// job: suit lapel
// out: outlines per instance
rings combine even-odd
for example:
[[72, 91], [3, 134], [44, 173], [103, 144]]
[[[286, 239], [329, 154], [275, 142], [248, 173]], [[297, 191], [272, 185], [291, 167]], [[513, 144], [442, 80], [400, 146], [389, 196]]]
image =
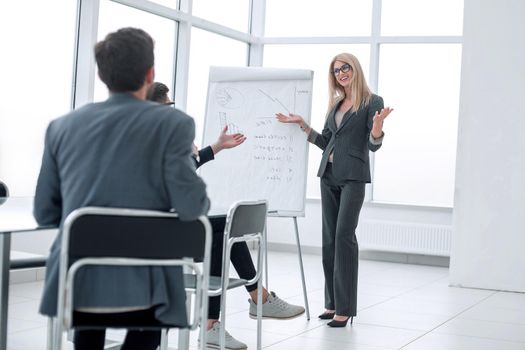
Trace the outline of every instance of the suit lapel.
[[344, 115], [340, 125], [337, 129], [336, 133], [338, 133], [344, 128], [352, 128], [355, 123], [358, 119], [361, 113], [362, 113], [362, 109], [358, 109], [354, 116], [354, 113], [349, 111]]

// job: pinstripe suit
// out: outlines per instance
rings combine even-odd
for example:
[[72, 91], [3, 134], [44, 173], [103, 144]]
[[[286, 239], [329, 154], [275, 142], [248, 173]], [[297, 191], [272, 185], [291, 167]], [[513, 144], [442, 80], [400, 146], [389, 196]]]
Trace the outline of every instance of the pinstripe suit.
[[[369, 151], [375, 151], [381, 147], [382, 138], [378, 139], [373, 139], [370, 134], [375, 112], [383, 108], [383, 99], [376, 95], [372, 95], [367, 106], [363, 106], [355, 112], [348, 111], [344, 115], [338, 128], [335, 119], [335, 114], [339, 107], [340, 103], [329, 113], [323, 130], [321, 134], [311, 130], [308, 140], [324, 150], [318, 173], [321, 178], [322, 222], [322, 239], [323, 245], [322, 252], [323, 268], [325, 276], [325, 309], [336, 310], [337, 315], [356, 316], [358, 270], [358, 245], [355, 233], [365, 193], [365, 184], [371, 182], [369, 159]], [[333, 161], [328, 161], [332, 153]]]

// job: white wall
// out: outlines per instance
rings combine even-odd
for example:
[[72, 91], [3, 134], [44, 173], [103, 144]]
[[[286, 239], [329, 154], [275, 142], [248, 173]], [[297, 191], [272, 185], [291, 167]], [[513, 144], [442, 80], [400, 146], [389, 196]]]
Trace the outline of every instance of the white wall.
[[451, 285], [525, 292], [525, 232], [524, 228], [525, 208], [525, 0], [465, 0], [462, 73], [453, 228], [454, 235], [451, 259], [450, 279]]

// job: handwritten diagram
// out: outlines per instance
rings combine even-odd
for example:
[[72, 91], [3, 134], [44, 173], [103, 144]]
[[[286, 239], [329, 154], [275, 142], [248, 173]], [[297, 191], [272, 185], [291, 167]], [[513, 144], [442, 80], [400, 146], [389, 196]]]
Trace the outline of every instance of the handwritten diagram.
[[226, 113], [224, 112], [219, 112], [219, 116], [221, 132], [227, 125], [228, 129], [228, 134], [234, 134], [239, 133], [243, 134], [242, 130], [239, 126], [234, 123], [228, 121], [228, 117]]
[[[282, 102], [279, 98], [271, 96], [272, 95], [259, 88], [259, 92], [262, 94], [272, 102], [278, 104], [279, 106], [279, 110], [282, 106], [287, 113], [291, 113], [291, 112]], [[295, 105], [294, 108], [295, 110]]]
[[240, 91], [235, 88], [231, 87], [224, 87], [217, 90], [215, 95], [217, 103], [221, 106], [228, 109], [238, 109], [243, 105], [244, 101], [244, 96]]

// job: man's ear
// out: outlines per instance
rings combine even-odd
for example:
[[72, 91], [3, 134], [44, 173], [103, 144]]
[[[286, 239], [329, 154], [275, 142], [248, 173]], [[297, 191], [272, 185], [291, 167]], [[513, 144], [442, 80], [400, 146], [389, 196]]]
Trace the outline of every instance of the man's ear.
[[150, 85], [154, 82], [155, 76], [155, 71], [154, 67], [151, 67], [146, 73], [145, 82], [149, 85]]

